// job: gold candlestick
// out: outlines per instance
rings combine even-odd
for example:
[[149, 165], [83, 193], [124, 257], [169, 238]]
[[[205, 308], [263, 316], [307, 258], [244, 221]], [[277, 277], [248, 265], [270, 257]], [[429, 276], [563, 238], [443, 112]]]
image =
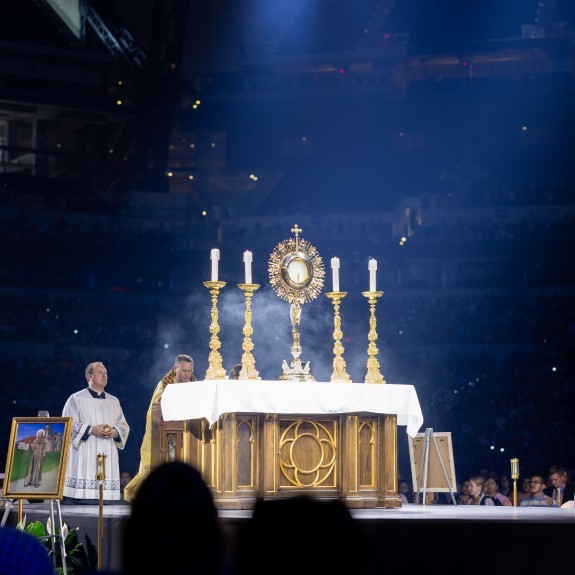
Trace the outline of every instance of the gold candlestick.
[[367, 371], [364, 382], [367, 383], [386, 383], [382, 375], [379, 370], [379, 363], [376, 357], [378, 353], [378, 349], [375, 342], [378, 337], [376, 329], [376, 318], [375, 311], [377, 299], [383, 295], [383, 292], [379, 291], [366, 291], [361, 294], [367, 298], [370, 305], [370, 320], [369, 322], [370, 328], [368, 336], [369, 343], [368, 350]]
[[245, 321], [243, 329], [244, 339], [242, 346], [244, 352], [242, 356], [242, 368], [240, 372], [240, 379], [262, 380], [258, 372], [255, 368], [255, 360], [251, 352], [255, 348], [251, 338], [253, 328], [251, 323], [252, 319], [251, 304], [251, 300], [255, 291], [261, 286], [258, 284], [237, 284], [244, 294], [246, 302], [245, 305]]
[[517, 480], [519, 477], [519, 459], [515, 458], [511, 460], [511, 476], [513, 480], [513, 498], [514, 506], [517, 506]]
[[333, 350], [334, 354], [333, 367], [333, 372], [331, 376], [331, 382], [343, 382], [347, 383], [351, 382], [350, 377], [346, 371], [346, 364], [343, 358], [344, 347], [341, 342], [343, 335], [341, 328], [341, 318], [339, 314], [339, 309], [341, 301], [347, 294], [347, 292], [336, 292], [328, 292], [324, 295], [330, 299], [331, 299], [334, 307], [334, 329], [333, 333], [334, 345]]
[[218, 281], [207, 281], [203, 283], [210, 291], [212, 301], [210, 330], [211, 336], [209, 346], [211, 350], [209, 356], [209, 366], [206, 372], [205, 380], [222, 379], [226, 379], [227, 375], [222, 363], [222, 358], [218, 350], [222, 346], [218, 336], [220, 328], [218, 322], [218, 317], [219, 319], [217, 304], [219, 292], [226, 284], [226, 282]]

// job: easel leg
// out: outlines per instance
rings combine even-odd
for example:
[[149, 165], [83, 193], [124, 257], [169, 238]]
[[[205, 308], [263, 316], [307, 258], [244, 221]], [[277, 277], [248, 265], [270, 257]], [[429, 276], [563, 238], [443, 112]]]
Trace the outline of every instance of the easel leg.
[[4, 527], [5, 525], [14, 501], [13, 499], [7, 501], [6, 507], [4, 511], [3, 517], [0, 524], [0, 527]]
[[446, 482], [449, 487], [451, 497], [454, 505], [458, 505], [457, 504], [455, 497], [444, 463], [443, 458], [439, 449], [435, 435], [432, 434], [433, 439], [435, 447], [441, 466]]
[[419, 504], [420, 500], [422, 477], [423, 475], [423, 493], [422, 504], [426, 505], [425, 504], [425, 497], [427, 488], [428, 480], [429, 454], [429, 432], [432, 431], [429, 427], [425, 432], [424, 445], [420, 467], [418, 481], [417, 490], [415, 494], [415, 499], [414, 503]]
[[[67, 575], [66, 557], [67, 557], [65, 546], [65, 538], [63, 535], [63, 525], [60, 502], [57, 498], [56, 500], [50, 500], [50, 514], [52, 526], [54, 533], [52, 539], [52, 546], [54, 558], [56, 557], [55, 550], [56, 529], [56, 525], [55, 521], [56, 517], [58, 522], [60, 547], [62, 560], [62, 567], [63, 575]], [[56, 514], [54, 511], [54, 501], [56, 504]]]
[[66, 560], [67, 555], [65, 547], [65, 539], [62, 535], [63, 531], [63, 524], [61, 511], [60, 500], [56, 500], [57, 515], [58, 513], [60, 531], [61, 537], [60, 536], [62, 558], [62, 562], [63, 574], [67, 575], [67, 571]]
[[57, 566], [56, 555], [56, 547], [55, 524], [56, 526], [55, 519], [55, 515], [54, 511], [53, 500], [50, 500], [50, 519], [52, 527], [53, 532], [53, 536], [51, 538], [52, 554], [54, 566], [55, 570]]
[[425, 448], [424, 459], [425, 463], [424, 474], [424, 481], [422, 497], [422, 504], [426, 506], [426, 497], [428, 482], [429, 460], [429, 455], [430, 435], [433, 433], [431, 428], [427, 428], [425, 434]]

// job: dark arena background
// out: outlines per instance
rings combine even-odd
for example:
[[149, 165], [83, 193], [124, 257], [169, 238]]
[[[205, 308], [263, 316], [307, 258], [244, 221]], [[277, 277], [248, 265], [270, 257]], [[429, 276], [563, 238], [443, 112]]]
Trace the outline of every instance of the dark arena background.
[[[132, 431], [120, 458], [121, 469], [136, 474], [150, 394], [181, 352], [194, 357], [196, 378], [203, 379], [208, 367], [211, 299], [203, 283], [210, 279], [210, 250], [220, 249], [219, 276], [226, 283], [219, 300], [221, 352], [226, 371], [242, 359], [244, 296], [236, 286], [244, 281], [243, 251], [253, 252], [253, 281], [262, 285], [252, 300], [254, 359], [262, 379], [277, 379], [291, 350], [290, 306], [270, 289], [268, 257], [296, 224], [322, 257], [326, 270], [325, 292], [331, 290], [331, 257], [340, 258], [340, 289], [348, 293], [340, 308], [347, 370], [354, 382], [364, 382], [369, 331], [368, 260], [377, 259], [377, 288], [385, 292], [377, 304], [378, 362], [387, 383], [415, 385], [427, 428], [451, 433], [457, 484], [480, 472], [510, 475], [510, 460], [518, 457], [521, 474], [546, 475], [552, 464], [575, 470], [575, 3], [570, 0], [287, 0], [203, 1], [95, 0], [64, 3], [47, 0], [7, 2], [0, 18], [0, 365], [4, 383], [0, 401], [0, 469], [5, 467], [12, 417], [37, 415], [40, 409], [58, 417], [68, 396], [85, 386], [84, 369], [90, 361], [103, 360], [109, 374], [108, 390], [119, 398]], [[317, 381], [329, 381], [333, 357], [333, 306], [323, 293], [303, 306], [301, 325], [302, 354]], [[399, 473], [412, 483], [407, 434], [398, 428]]]

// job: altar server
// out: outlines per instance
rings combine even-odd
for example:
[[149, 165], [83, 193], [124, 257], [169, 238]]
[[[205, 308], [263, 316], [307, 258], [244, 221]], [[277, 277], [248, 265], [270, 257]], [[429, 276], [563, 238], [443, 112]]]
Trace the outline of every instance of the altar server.
[[105, 455], [104, 462], [103, 500], [108, 501], [121, 501], [119, 461], [118, 450], [125, 448], [130, 429], [124, 416], [119, 399], [105, 391], [108, 381], [108, 374], [103, 362], [92, 362], [86, 367], [85, 374], [88, 387], [71, 395], [64, 405], [62, 416], [73, 418], [72, 432], [63, 493], [63, 503], [97, 503], [99, 499], [100, 482], [97, 478], [98, 470], [98, 454]]

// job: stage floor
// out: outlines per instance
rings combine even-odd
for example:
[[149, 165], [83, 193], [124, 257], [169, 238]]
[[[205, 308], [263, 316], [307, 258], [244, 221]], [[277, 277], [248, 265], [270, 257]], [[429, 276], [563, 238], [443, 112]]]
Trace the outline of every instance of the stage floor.
[[[423, 505], [407, 504], [398, 509], [350, 509], [351, 513], [356, 519], [363, 520], [404, 521], [486, 521], [526, 523], [562, 523], [575, 525], [575, 508], [566, 509], [531, 507], [492, 507], [464, 505]], [[67, 523], [73, 523], [72, 519], [78, 517], [98, 519], [98, 505], [60, 505], [63, 520]], [[127, 503], [116, 505], [103, 505], [103, 517], [120, 519], [129, 516], [131, 507]], [[248, 509], [235, 510], [221, 509], [217, 512], [222, 520], [242, 521], [251, 517], [252, 512]], [[23, 503], [23, 514], [45, 515], [47, 517], [50, 513], [50, 505], [47, 501], [43, 503]], [[18, 508], [16, 502], [12, 508], [11, 514], [16, 512]]]
[[[476, 506], [430, 505], [405, 504], [401, 509], [351, 509], [351, 514], [357, 519], [405, 521], [420, 520], [447, 521], [488, 521], [554, 523], [575, 524], [575, 508], [544, 508], [499, 506], [495, 507]], [[64, 522], [71, 523], [67, 518], [82, 517], [92, 517], [97, 519], [99, 510], [97, 505], [61, 505], [61, 511]], [[107, 518], [122, 518], [128, 516], [131, 509], [130, 505], [125, 504], [105, 505], [102, 514]], [[219, 515], [222, 520], [244, 520], [251, 518], [251, 510], [219, 510]], [[49, 503], [32, 503], [23, 505], [23, 512], [48, 516], [50, 511]], [[13, 511], [18, 509], [14, 504]]]
[[[508, 575], [519, 570], [534, 572], [551, 572], [571, 566], [571, 546], [575, 538], [575, 510], [571, 508], [529, 508], [408, 504], [398, 509], [351, 509], [352, 515], [359, 520], [364, 529], [366, 544], [364, 552], [370, 557], [368, 570], [356, 575], [378, 575], [397, 570], [436, 572], [448, 575], [463, 572], [467, 575]], [[121, 542], [123, 525], [132, 508], [126, 504], [103, 506], [104, 538], [102, 556], [103, 568], [118, 574], [121, 570]], [[79, 527], [79, 540], [94, 553], [97, 546], [99, 507], [95, 505], [61, 505], [62, 520], [70, 527]], [[220, 510], [219, 515], [232, 547], [237, 536], [251, 516], [251, 510]], [[50, 512], [49, 502], [24, 504], [22, 510], [27, 523], [37, 520], [45, 522]], [[17, 503], [10, 511], [9, 524], [16, 525], [18, 508]], [[313, 531], [325, 527], [318, 525], [302, 525], [305, 534], [309, 529]]]

